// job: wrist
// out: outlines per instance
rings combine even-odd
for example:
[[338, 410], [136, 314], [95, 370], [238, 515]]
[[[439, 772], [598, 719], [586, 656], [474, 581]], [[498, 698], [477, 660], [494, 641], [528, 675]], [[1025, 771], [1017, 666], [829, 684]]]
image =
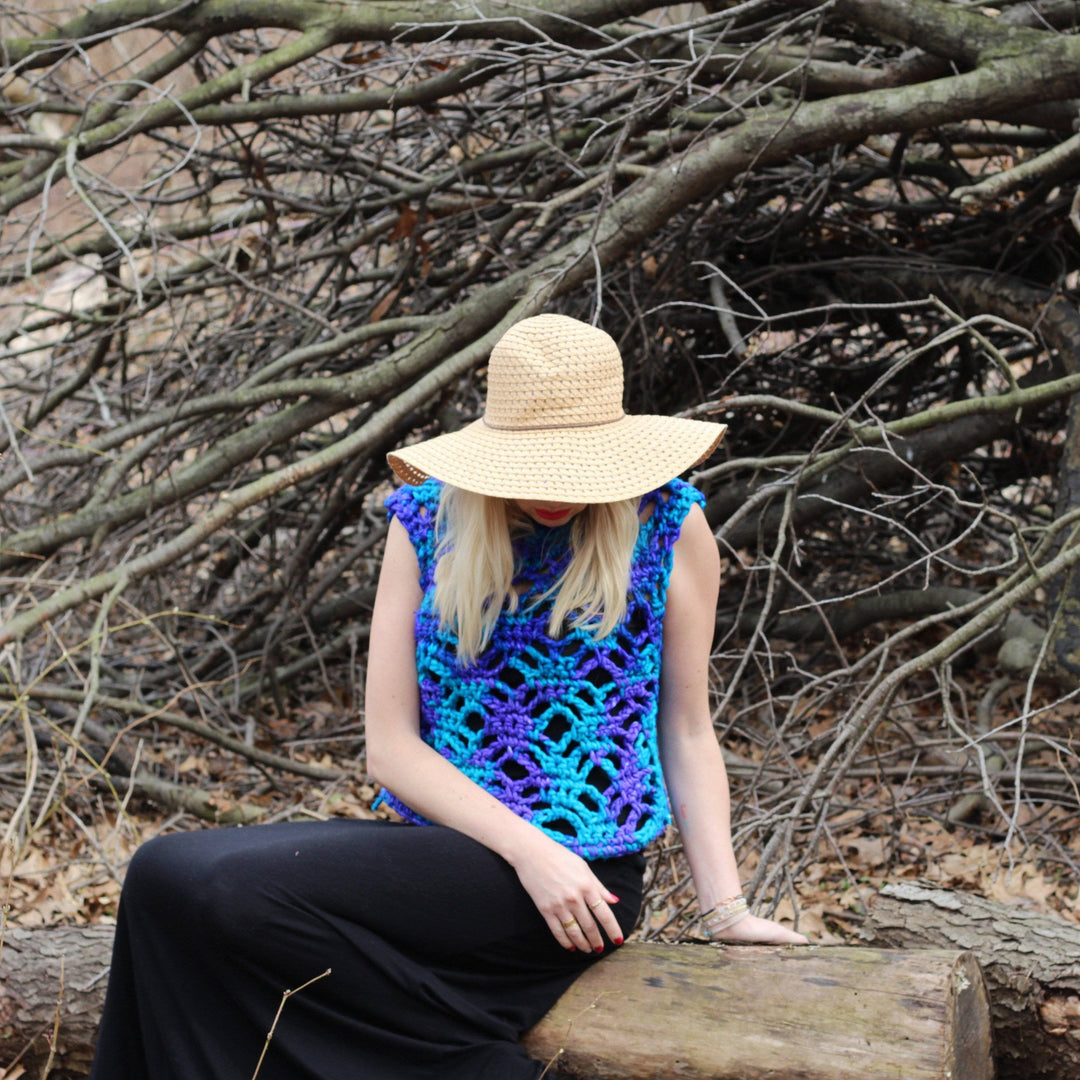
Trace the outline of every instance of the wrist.
[[741, 894], [743, 881], [738, 864], [729, 843], [725, 842], [714, 849], [698, 850], [687, 844], [687, 852], [699, 909], [704, 912], [710, 910], [723, 899]]
[[552, 845], [560, 846], [557, 842], [536, 826], [515, 815], [516, 819], [512, 826], [502, 838], [502, 842], [496, 851], [515, 869], [523, 865], [535, 864], [542, 855], [543, 849]]
[[702, 918], [702, 925], [708, 938], [716, 937], [741, 922], [749, 916], [749, 910], [745, 897], [740, 892], [720, 900], [709, 909]]

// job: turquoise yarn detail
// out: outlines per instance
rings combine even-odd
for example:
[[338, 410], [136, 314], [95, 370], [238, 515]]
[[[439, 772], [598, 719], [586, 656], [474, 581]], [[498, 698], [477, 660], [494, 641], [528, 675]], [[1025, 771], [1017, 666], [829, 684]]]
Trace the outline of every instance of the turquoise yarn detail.
[[[625, 618], [609, 635], [595, 642], [587, 629], [570, 629], [555, 639], [548, 634], [549, 603], [533, 602], [560, 576], [570, 557], [570, 524], [552, 528], [538, 526], [514, 540], [516, 580], [526, 584], [516, 611], [502, 611], [488, 645], [471, 665], [458, 666], [454, 631], [440, 626], [433, 602], [436, 537], [434, 525], [442, 484], [431, 479], [418, 486], [402, 486], [386, 500], [388, 511], [405, 525], [418, 557], [424, 598], [415, 618], [416, 656], [421, 705], [420, 736], [464, 773], [514, 811], [586, 859], [606, 858], [641, 849], [664, 830], [671, 819], [656, 741], [664, 609], [675, 544], [690, 506], [705, 500], [691, 485], [677, 479], [641, 499], [643, 509], [651, 503], [653, 511], [640, 529], [632, 561], [630, 594]], [[379, 798], [408, 820], [424, 825], [423, 818], [385, 789]]]

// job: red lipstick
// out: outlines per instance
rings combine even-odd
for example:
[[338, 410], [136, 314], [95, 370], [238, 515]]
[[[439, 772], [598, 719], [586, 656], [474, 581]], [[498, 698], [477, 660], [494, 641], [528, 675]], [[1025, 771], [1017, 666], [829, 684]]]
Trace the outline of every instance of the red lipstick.
[[532, 512], [538, 518], [543, 521], [552, 523], [560, 521], [568, 517], [571, 512], [570, 508], [558, 510], [546, 510], [539, 508], [534, 508]]

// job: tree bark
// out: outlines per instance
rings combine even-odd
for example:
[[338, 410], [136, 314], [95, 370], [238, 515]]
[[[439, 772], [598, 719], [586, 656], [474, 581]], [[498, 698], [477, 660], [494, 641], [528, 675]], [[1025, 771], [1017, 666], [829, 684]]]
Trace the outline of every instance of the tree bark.
[[[665, 1075], [690, 1080], [797, 1075], [804, 1080], [893, 1080], [990, 1080], [989, 1008], [982, 978], [973, 956], [955, 949], [902, 951], [865, 948], [729, 947], [631, 944], [588, 971], [525, 1039], [529, 1051], [540, 1060], [558, 1059], [560, 1073], [596, 1080], [643, 1080]], [[86, 1076], [105, 988], [113, 930], [111, 926], [9, 929], [0, 963], [0, 1066], [19, 1060], [32, 1074], [47, 1058], [58, 1012], [53, 1078]]]
[[1080, 925], [985, 899], [979, 896], [904, 884], [883, 887], [875, 902], [866, 936], [873, 944], [904, 947], [960, 948], [972, 951], [980, 960], [989, 990], [995, 1039], [995, 1056], [998, 1080], [1071, 1080], [1080, 1075]]
[[6, 928], [0, 960], [0, 1067], [6, 1069], [18, 1062], [26, 1067], [29, 1076], [37, 1075], [49, 1055], [57, 1015], [59, 1019], [51, 1080], [87, 1075], [107, 982], [113, 934], [112, 926], [55, 926], [37, 930]]

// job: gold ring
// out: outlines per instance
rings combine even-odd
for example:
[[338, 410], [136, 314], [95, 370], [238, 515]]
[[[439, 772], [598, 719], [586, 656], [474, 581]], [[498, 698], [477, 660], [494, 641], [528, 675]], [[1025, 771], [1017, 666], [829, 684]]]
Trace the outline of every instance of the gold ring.
[[576, 918], [571, 918], [571, 919], [562, 923], [563, 929], [567, 929], [578, 924]]
[[603, 900], [599, 900], [594, 903], [587, 905], [591, 910], [595, 909], [605, 902]]

